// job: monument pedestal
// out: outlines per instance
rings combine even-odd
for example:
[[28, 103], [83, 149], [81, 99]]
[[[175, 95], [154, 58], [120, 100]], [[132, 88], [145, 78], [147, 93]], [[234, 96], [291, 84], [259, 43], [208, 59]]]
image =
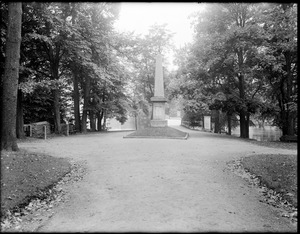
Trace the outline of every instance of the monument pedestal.
[[150, 122], [150, 126], [153, 127], [167, 127], [168, 125], [167, 120], [151, 120]]
[[165, 120], [165, 105], [166, 99], [163, 97], [153, 97], [151, 98], [152, 104], [153, 116], [151, 121], [150, 123], [151, 127], [166, 127], [167, 125], [167, 120]]

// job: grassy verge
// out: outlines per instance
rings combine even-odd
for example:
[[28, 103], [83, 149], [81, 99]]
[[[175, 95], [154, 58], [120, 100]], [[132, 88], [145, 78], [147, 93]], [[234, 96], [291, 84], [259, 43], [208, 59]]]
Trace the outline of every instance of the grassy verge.
[[36, 197], [39, 192], [50, 187], [71, 170], [71, 164], [66, 159], [58, 158], [46, 155], [32, 153], [28, 153], [24, 151], [14, 152], [1, 151], [1, 215], [5, 216], [6, 211], [11, 210], [19, 206], [23, 206], [30, 202], [32, 198]]
[[255, 155], [243, 158], [241, 162], [244, 168], [255, 175], [260, 178], [261, 182], [271, 189], [283, 195], [283, 198], [290, 202], [293, 206], [297, 207], [297, 155], [275, 155], [272, 154], [268, 155]]

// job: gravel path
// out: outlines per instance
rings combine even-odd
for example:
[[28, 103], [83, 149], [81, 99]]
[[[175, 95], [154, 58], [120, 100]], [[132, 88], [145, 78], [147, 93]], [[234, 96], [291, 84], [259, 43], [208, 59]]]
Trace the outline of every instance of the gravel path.
[[37, 152], [47, 153], [53, 156], [71, 158], [78, 161], [87, 160], [87, 172], [82, 180], [65, 187], [69, 195], [69, 200], [57, 207], [50, 218], [42, 222], [35, 231], [42, 232], [104, 232], [108, 231], [181, 232], [201, 231], [242, 232], [247, 231], [258, 232], [296, 232], [297, 228], [288, 219], [281, 216], [280, 210], [259, 201], [262, 195], [243, 179], [230, 171], [226, 163], [244, 156], [263, 153], [286, 154], [296, 154], [297, 150], [269, 148], [244, 141], [222, 137], [214, 137], [215, 134], [189, 130], [181, 127], [175, 127], [190, 134], [188, 140], [163, 139], [123, 139], [129, 132], [117, 132], [82, 135], [74, 135], [67, 137], [60, 137], [38, 142], [20, 143], [18, 147]]

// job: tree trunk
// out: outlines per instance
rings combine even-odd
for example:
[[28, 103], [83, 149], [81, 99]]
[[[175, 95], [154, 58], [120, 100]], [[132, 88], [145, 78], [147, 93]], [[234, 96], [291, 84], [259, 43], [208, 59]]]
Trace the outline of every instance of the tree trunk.
[[246, 115], [246, 121], [245, 126], [246, 124], [245, 129], [246, 134], [245, 132], [246, 135], [246, 138], [249, 138], [249, 133], [250, 119], [250, 115], [248, 112]]
[[94, 111], [90, 110], [89, 112], [90, 122], [91, 131], [94, 132], [96, 131], [95, 115]]
[[290, 117], [291, 113], [288, 111], [284, 109], [282, 111], [281, 109], [281, 114], [280, 114], [282, 122], [282, 135], [287, 135], [292, 136], [296, 135], [294, 133], [294, 119]]
[[59, 101], [60, 93], [58, 89], [54, 89], [53, 91], [52, 89], [53, 100], [53, 104], [54, 118], [55, 128], [55, 132], [56, 134], [60, 134], [61, 132], [61, 124], [60, 107], [60, 103]]
[[1, 135], [1, 150], [13, 151], [17, 151], [19, 149], [17, 144], [16, 133], [16, 123], [17, 101], [19, 71], [20, 50], [21, 38], [22, 12], [22, 2], [8, 2], [8, 22], [6, 44], [6, 50], [5, 69], [3, 77], [3, 89], [2, 98], [3, 100], [1, 126], [2, 124]]
[[[52, 89], [53, 105], [54, 122], [55, 128], [55, 133], [57, 134], [61, 134], [61, 124], [60, 105], [60, 92], [59, 87], [56, 87]], [[49, 53], [51, 54], [50, 65], [51, 69], [52, 77], [53, 80], [58, 81], [59, 79], [59, 61], [58, 54], [59, 56], [59, 51], [56, 51], [56, 53], [54, 56], [54, 51], [52, 47], [50, 47], [50, 49]]]
[[16, 134], [17, 138], [25, 138], [24, 127], [23, 110], [22, 100], [23, 98], [23, 94], [21, 90], [18, 90], [17, 107], [17, 111], [16, 128]]
[[103, 112], [103, 129], [106, 130], [107, 130], [106, 127], [106, 110], [103, 110], [104, 114]]
[[135, 130], [138, 130], [138, 116], [136, 112], [134, 116], [135, 116]]
[[[99, 112], [98, 123], [98, 131], [106, 130], [105, 129], [106, 124], [105, 113], [105, 109], [101, 108], [101, 111]], [[105, 91], [106, 83], [104, 83], [104, 87], [102, 97], [102, 103], [105, 103], [105, 93], [106, 93]], [[103, 124], [100, 123], [103, 122]], [[100, 116], [100, 120], [99, 118]]]
[[73, 81], [74, 91], [73, 95], [74, 105], [74, 109], [75, 123], [75, 127], [76, 131], [77, 131], [81, 132], [81, 128], [80, 111], [80, 103], [79, 86], [77, 70], [74, 68], [72, 69], [73, 77]]
[[84, 100], [83, 108], [82, 121], [82, 126], [81, 128], [83, 133], [86, 133], [87, 131], [87, 125], [86, 127], [87, 121], [87, 112], [89, 99], [90, 85], [90, 78], [88, 77], [86, 77], [86, 81], [84, 87], [84, 98], [83, 96]]
[[[240, 137], [243, 138], [248, 138], [247, 133], [247, 122], [246, 120], [247, 112], [242, 106], [240, 112], [239, 110], [240, 122]], [[238, 75], [239, 83], [239, 88], [240, 98], [243, 102], [243, 105], [245, 102], [245, 97], [244, 80], [244, 76], [241, 74]]]
[[101, 124], [103, 117], [104, 112], [103, 111], [100, 111], [98, 112], [97, 113], [98, 122], [97, 123], [98, 127], [97, 125], [98, 131], [102, 131], [103, 129], [102, 128], [102, 124]]
[[214, 113], [215, 111], [215, 126], [214, 133], [221, 133], [220, 124], [220, 118], [219, 114], [220, 116], [219, 110], [215, 110]]
[[231, 127], [232, 129], [231, 124], [231, 119], [232, 115], [231, 114], [227, 114], [228, 129], [228, 135], [231, 135]]
[[240, 118], [240, 137], [243, 138], [247, 138], [246, 120], [246, 113], [243, 109], [242, 112], [241, 110], [239, 114]]
[[287, 129], [285, 130], [286, 134], [287, 135], [291, 135], [291, 136], [295, 135], [294, 128], [293, 120], [293, 116], [292, 112], [289, 107], [290, 107], [291, 98], [292, 94], [292, 88], [293, 86], [292, 81], [291, 62], [291, 53], [290, 51], [286, 51], [284, 54], [286, 62], [286, 73], [287, 71], [286, 80], [286, 94], [283, 94], [285, 98], [285, 107], [286, 117], [283, 121], [287, 122], [286, 123], [285, 126]]
[[[78, 70], [76, 66], [76, 63], [73, 62], [71, 65], [71, 69], [73, 76], [73, 82], [74, 94], [73, 92], [74, 108], [75, 126], [75, 130], [79, 132], [81, 132], [81, 128], [80, 109], [80, 100], [79, 87]], [[72, 18], [72, 25], [75, 26], [76, 22], [77, 15], [77, 11], [76, 4], [74, 3], [71, 4], [72, 8], [71, 12]], [[75, 40], [75, 34], [72, 35], [72, 40], [76, 41]]]
[[87, 110], [83, 109], [82, 120], [81, 126], [82, 124], [81, 128], [83, 133], [86, 133], [87, 131], [87, 125], [86, 127], [87, 121]]
[[[280, 110], [280, 114], [281, 126], [282, 134], [283, 136], [287, 135], [291, 136], [295, 135], [294, 126], [294, 118], [292, 118], [292, 113], [288, 110], [288, 106], [284, 97], [287, 94], [285, 93], [284, 92], [284, 88], [285, 87], [281, 87], [281, 94], [283, 95], [278, 95], [277, 98], [279, 104]], [[283, 84], [281, 85], [283, 86]]]

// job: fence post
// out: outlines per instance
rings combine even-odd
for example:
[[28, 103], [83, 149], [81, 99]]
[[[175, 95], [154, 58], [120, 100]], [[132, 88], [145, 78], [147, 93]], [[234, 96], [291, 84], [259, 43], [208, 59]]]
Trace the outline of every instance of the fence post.
[[47, 126], [45, 126], [47, 125], [43, 126], [44, 130], [44, 138], [46, 141], [47, 133]]

